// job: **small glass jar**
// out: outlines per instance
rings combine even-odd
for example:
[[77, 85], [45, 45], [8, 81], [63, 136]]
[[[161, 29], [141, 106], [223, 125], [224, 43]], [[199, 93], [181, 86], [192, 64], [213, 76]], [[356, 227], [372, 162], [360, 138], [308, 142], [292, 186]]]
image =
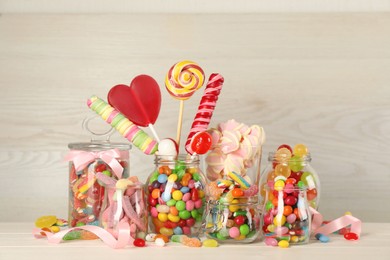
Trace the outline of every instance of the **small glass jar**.
[[[115, 187], [107, 187], [105, 195], [104, 204], [103, 203], [100, 219], [101, 226], [112, 234], [116, 238], [118, 238], [118, 234], [120, 227], [120, 223], [126, 222], [130, 228], [130, 235], [134, 238], [145, 238], [147, 231], [147, 210], [146, 206], [144, 185], [141, 183], [129, 183], [129, 179], [120, 179], [117, 183]], [[118, 182], [123, 182], [119, 186]]]
[[[276, 185], [273, 187], [267, 187], [266, 192], [265, 203], [263, 208], [262, 223], [262, 227], [264, 234], [266, 244], [275, 244], [276, 241], [286, 240], [291, 244], [305, 244], [309, 242], [311, 231], [311, 217], [306, 195], [307, 193], [306, 188], [302, 188], [289, 186], [280, 186]], [[275, 242], [269, 241], [274, 240]]]
[[99, 219], [106, 190], [96, 176], [98, 172], [115, 180], [129, 176], [129, 151], [131, 146], [127, 144], [117, 143], [111, 143], [107, 141], [95, 141], [87, 143], [70, 143], [68, 146], [70, 150], [65, 159], [69, 162], [69, 205], [68, 218], [70, 227], [75, 227], [85, 225], [99, 225]]
[[155, 162], [155, 169], [148, 178], [146, 183], [148, 211], [149, 215], [149, 232], [165, 235], [169, 237], [174, 234], [179, 235], [184, 234], [190, 236], [199, 236], [201, 229], [202, 219], [205, 203], [205, 178], [199, 167], [199, 160], [198, 156], [180, 155], [176, 157], [172, 156], [164, 156], [156, 155]]
[[261, 233], [260, 216], [260, 211], [258, 202], [250, 202], [246, 199], [240, 199], [242, 200], [232, 203], [220, 203], [217, 201], [208, 201], [204, 215], [203, 226], [204, 233], [208, 238], [215, 239], [222, 243], [250, 243], [255, 241]]
[[295, 156], [287, 158], [282, 155], [271, 152], [268, 157], [268, 164], [262, 172], [260, 180], [260, 193], [262, 202], [260, 203], [263, 205], [266, 192], [267, 183], [274, 182], [279, 179], [287, 180], [288, 179], [293, 182], [293, 184], [303, 188], [306, 187], [307, 199], [310, 207], [317, 209], [319, 204], [321, 187], [319, 178], [316, 172], [310, 163], [311, 161], [311, 155], [309, 154], [301, 157], [299, 156]]

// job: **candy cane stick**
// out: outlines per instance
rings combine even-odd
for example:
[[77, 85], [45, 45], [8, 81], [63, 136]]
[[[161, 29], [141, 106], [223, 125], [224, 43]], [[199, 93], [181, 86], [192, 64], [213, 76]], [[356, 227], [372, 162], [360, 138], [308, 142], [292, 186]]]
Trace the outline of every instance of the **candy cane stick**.
[[189, 135], [188, 135], [185, 147], [188, 153], [193, 154], [194, 152], [191, 147], [191, 141], [194, 135], [199, 132], [205, 131], [208, 127], [214, 110], [224, 81], [224, 78], [219, 74], [215, 73], [210, 75], [209, 80], [203, 94], [202, 98], [198, 107], [198, 111], [194, 119]]

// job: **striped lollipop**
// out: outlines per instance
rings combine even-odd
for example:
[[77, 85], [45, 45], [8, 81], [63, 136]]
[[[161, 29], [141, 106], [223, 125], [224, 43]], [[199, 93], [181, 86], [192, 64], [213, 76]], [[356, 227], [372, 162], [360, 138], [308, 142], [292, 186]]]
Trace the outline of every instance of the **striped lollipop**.
[[174, 98], [180, 100], [180, 105], [178, 121], [177, 134], [176, 141], [179, 147], [180, 144], [180, 140], [182, 121], [184, 106], [184, 101], [190, 98], [194, 93], [197, 90], [203, 85], [204, 81], [204, 74], [203, 70], [199, 65], [194, 62], [185, 60], [186, 61], [181, 61], [173, 65], [168, 72], [166, 76], [165, 83], [166, 88], [170, 95]]

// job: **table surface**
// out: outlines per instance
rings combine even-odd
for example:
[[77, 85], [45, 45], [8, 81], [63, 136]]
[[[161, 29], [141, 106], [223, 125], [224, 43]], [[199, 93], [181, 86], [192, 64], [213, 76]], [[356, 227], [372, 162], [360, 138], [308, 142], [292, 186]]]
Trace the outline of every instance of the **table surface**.
[[389, 259], [390, 251], [390, 223], [363, 223], [363, 230], [360, 241], [348, 241], [339, 235], [330, 235], [331, 241], [328, 243], [321, 243], [313, 239], [309, 244], [300, 246], [294, 246], [287, 249], [268, 247], [262, 242], [258, 242], [250, 244], [233, 245], [229, 244], [220, 245], [218, 248], [192, 248], [186, 247], [180, 244], [170, 243], [163, 248], [150, 244], [144, 248], [137, 248], [129, 246], [124, 249], [112, 249], [108, 247], [99, 240], [87, 241], [70, 241], [59, 244], [50, 244], [44, 239], [38, 239], [34, 238], [31, 232], [33, 228], [33, 223], [0, 223], [0, 259], [4, 260], [17, 259], [76, 259], [82, 257], [88, 259], [106, 259], [110, 257], [117, 260], [124, 259], [173, 259], [177, 258], [196, 259], [215, 257], [223, 259], [238, 259], [241, 257], [248, 259], [314, 259], [343, 259], [347, 258], [352, 260], [375, 258], [376, 260], [381, 259]]

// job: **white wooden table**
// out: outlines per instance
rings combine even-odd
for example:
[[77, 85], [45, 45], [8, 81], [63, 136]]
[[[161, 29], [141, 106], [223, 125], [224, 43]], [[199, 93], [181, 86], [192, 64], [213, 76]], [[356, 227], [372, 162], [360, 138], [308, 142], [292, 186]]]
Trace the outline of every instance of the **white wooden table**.
[[112, 249], [108, 247], [99, 240], [87, 241], [70, 241], [59, 244], [50, 244], [44, 239], [35, 239], [31, 233], [34, 223], [0, 223], [0, 260], [27, 259], [38, 259], [42, 260], [51, 259], [92, 259], [111, 259], [116, 260], [127, 259], [187, 259], [233, 259], [297, 259], [301, 260], [306, 259], [346, 259], [350, 260], [369, 259], [390, 259], [390, 223], [363, 223], [363, 232], [359, 241], [348, 241], [339, 235], [330, 235], [331, 243], [322, 243], [313, 239], [308, 245], [294, 246], [287, 249], [268, 247], [263, 242], [241, 245], [221, 245], [217, 248], [190, 248], [174, 243], [170, 243], [164, 248], [157, 247], [151, 244], [144, 248], [137, 248], [130, 246], [124, 249]]

